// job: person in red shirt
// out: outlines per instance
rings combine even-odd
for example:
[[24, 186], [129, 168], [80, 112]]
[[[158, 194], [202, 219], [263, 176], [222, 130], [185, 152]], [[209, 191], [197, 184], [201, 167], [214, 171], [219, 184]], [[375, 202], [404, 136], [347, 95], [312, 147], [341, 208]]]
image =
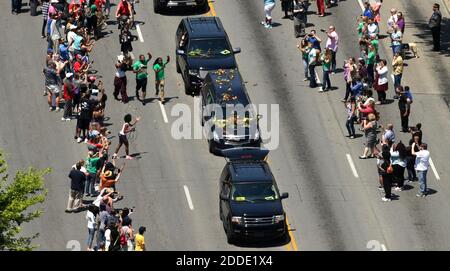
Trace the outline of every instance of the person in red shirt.
[[130, 17], [132, 14], [132, 9], [131, 4], [127, 1], [129, 0], [121, 0], [117, 7], [116, 12], [116, 18], [118, 18], [121, 16], [125, 16]]
[[75, 86], [73, 82], [73, 73], [67, 73], [65, 78], [64, 80], [63, 93], [63, 97], [65, 101], [64, 109], [64, 113], [62, 119], [60, 120], [65, 121], [71, 121], [70, 117], [72, 116], [72, 101], [74, 96], [74, 92]]
[[82, 60], [82, 59], [81, 55], [77, 54], [76, 57], [76, 61], [73, 66], [74, 73], [76, 73], [82, 76], [81, 72], [82, 74], [83, 72], [85, 67], [85, 63]]

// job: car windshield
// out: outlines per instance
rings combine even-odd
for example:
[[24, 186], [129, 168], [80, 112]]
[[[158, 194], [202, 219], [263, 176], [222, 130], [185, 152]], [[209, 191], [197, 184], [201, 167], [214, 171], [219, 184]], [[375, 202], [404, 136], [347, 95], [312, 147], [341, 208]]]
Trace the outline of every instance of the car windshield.
[[234, 184], [231, 189], [231, 199], [237, 202], [247, 202], [268, 201], [273, 201], [279, 199], [279, 195], [273, 183], [245, 183], [243, 184]]
[[205, 39], [203, 40], [191, 40], [189, 44], [189, 49], [188, 47], [187, 55], [191, 57], [207, 58], [214, 57], [227, 56], [231, 55], [231, 48], [229, 48], [228, 43], [226, 39]]

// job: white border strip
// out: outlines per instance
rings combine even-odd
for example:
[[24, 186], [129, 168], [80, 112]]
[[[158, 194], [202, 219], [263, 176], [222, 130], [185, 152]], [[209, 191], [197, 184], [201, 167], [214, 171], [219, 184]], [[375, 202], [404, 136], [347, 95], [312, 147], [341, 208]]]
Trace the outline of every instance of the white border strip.
[[168, 123], [168, 120], [167, 115], [165, 111], [164, 107], [161, 102], [160, 100], [159, 103], [160, 107], [163, 117], [165, 123]]
[[440, 177], [434, 164], [430, 156], [429, 163], [430, 161], [430, 165], [435, 176], [437, 180], [440, 180]]
[[194, 210], [194, 208], [190, 194], [188, 187], [185, 184], [184, 186], [184, 190], [188, 203], [190, 209], [193, 210]]
[[350, 154], [346, 154], [348, 162], [352, 171], [354, 176], [357, 178], [359, 178], [359, 175], [358, 174], [355, 166], [351, 156]]
[[141, 30], [139, 24], [138, 25], [137, 23], [136, 28], [140, 42], [143, 43], [144, 43], [144, 41]]

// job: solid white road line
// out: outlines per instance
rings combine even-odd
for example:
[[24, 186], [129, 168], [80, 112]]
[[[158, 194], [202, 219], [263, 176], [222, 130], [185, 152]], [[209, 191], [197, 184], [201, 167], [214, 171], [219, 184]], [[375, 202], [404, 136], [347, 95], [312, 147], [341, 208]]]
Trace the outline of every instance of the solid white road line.
[[167, 115], [165, 111], [164, 107], [161, 102], [160, 100], [159, 103], [160, 107], [163, 117], [165, 123], [168, 123], [168, 120]]
[[188, 187], [185, 185], [184, 184], [184, 189], [185, 193], [188, 203], [190, 209], [193, 210], [194, 210], [194, 208], [190, 194]]
[[391, 78], [393, 83], [395, 83], [395, 78], [393, 74], [391, 74]]
[[432, 172], [433, 170], [435, 176], [437, 180], [440, 180], [440, 177], [432, 160], [430, 156], [429, 163], [430, 161], [430, 165], [432, 169]]
[[140, 27], [139, 23], [138, 25], [137, 23], [136, 28], [140, 42], [143, 43], [144, 43], [144, 41]]
[[357, 172], [356, 168], [353, 162], [352, 158], [350, 154], [346, 154], [348, 162], [352, 171], [354, 176], [357, 178], [359, 178], [359, 176]]
[[358, 0], [358, 2], [362, 10], [363, 12], [364, 10], [364, 6], [362, 0]]

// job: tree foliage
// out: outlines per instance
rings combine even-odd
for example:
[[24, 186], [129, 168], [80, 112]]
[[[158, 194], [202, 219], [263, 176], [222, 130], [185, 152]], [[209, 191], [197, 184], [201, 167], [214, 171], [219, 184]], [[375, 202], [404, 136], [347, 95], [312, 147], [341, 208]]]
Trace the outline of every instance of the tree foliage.
[[39, 170], [32, 168], [25, 170], [19, 170], [14, 177], [12, 181], [9, 181], [9, 176], [7, 172], [8, 167], [6, 161], [2, 152], [0, 150], [0, 251], [4, 250], [21, 251], [29, 251], [37, 246], [32, 245], [32, 240], [36, 238], [40, 233], [36, 233], [31, 236], [24, 236], [21, 233], [23, 223], [29, 222], [38, 217], [42, 214], [42, 210], [35, 208], [31, 211], [27, 211], [27, 209], [45, 201], [47, 191], [44, 187], [44, 176], [50, 172], [50, 169]]

